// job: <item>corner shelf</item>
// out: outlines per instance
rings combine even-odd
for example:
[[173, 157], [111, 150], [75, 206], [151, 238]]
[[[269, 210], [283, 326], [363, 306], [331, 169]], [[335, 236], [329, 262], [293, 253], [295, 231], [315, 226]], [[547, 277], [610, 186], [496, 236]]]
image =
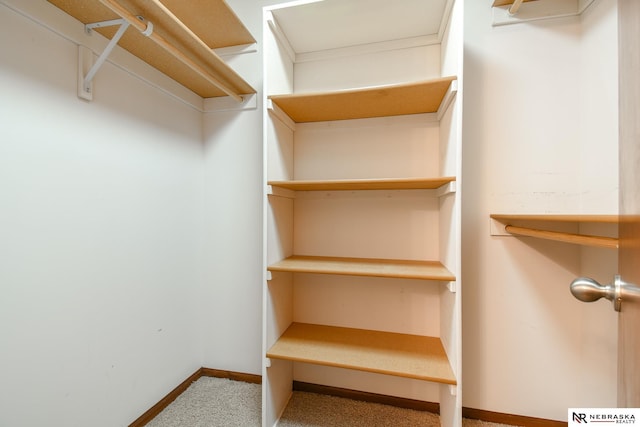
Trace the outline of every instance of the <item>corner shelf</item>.
[[350, 328], [298, 323], [292, 323], [266, 354], [269, 358], [287, 360], [391, 375], [455, 385], [456, 380], [441, 342], [439, 338]]
[[267, 184], [276, 187], [294, 191], [338, 191], [379, 190], [403, 190], [426, 189], [438, 189], [446, 185], [456, 181], [456, 177], [442, 177], [440, 178], [400, 178], [378, 179], [355, 179], [333, 180], [302, 180], [280, 181], [268, 181]]
[[414, 279], [448, 281], [454, 281], [456, 277], [438, 261], [423, 261], [355, 258], [308, 256], [301, 256], [295, 255], [268, 266], [268, 271], [285, 272], [310, 273], [342, 275]]
[[[143, 17], [145, 21], [153, 23], [153, 35], [165, 40], [174, 48], [189, 59], [189, 61], [239, 95], [256, 93], [255, 89], [247, 83], [212, 50], [217, 48], [253, 44], [255, 40], [234, 13], [223, 0], [201, 0], [196, 3], [177, 0], [150, 1], [136, 0], [117, 0], [117, 5], [131, 15]], [[225, 92], [184, 62], [168, 52], [159, 44], [139, 31], [126, 31], [119, 44], [123, 48], [184, 86], [203, 98], [228, 96]], [[47, 0], [84, 24], [96, 23], [121, 18], [104, 4], [106, 0]], [[94, 30], [111, 39], [116, 31], [113, 27], [104, 27]]]
[[454, 91], [449, 89], [456, 80], [455, 76], [404, 84], [320, 93], [297, 93], [285, 95], [272, 95], [268, 98], [296, 123], [357, 119], [437, 112], [442, 105], [446, 104], [447, 94]]
[[587, 246], [615, 249], [619, 248], [619, 242], [618, 238], [606, 236], [598, 236], [555, 231], [545, 230], [538, 227], [527, 226], [526, 223], [535, 222], [540, 222], [549, 224], [568, 223], [588, 223], [611, 224], [618, 224], [618, 215], [555, 215], [533, 214], [518, 214], [514, 215], [500, 214], [491, 214], [491, 219], [496, 221], [502, 225], [504, 233], [496, 232], [491, 233], [495, 235], [514, 235], [532, 237]]

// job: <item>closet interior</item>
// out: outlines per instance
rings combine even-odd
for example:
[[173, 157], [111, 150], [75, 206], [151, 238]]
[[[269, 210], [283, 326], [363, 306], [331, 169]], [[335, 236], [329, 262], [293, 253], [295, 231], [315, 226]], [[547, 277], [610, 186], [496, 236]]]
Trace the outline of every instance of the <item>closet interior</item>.
[[405, 1], [402, 8], [388, 1], [327, 0], [281, 4], [264, 9], [265, 87], [264, 107], [265, 205], [263, 425], [275, 425], [291, 394], [294, 381], [317, 384], [439, 403], [443, 425], [461, 425], [460, 227], [462, 83], [462, 3], [451, 0]]

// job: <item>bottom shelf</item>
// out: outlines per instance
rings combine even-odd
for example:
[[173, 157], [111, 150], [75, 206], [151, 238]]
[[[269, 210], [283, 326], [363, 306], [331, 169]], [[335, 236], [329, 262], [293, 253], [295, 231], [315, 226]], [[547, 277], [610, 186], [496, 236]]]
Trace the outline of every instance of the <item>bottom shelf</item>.
[[356, 258], [309, 256], [294, 255], [268, 266], [269, 271], [346, 275], [380, 277], [450, 281], [455, 281], [455, 276], [438, 261], [422, 261]]
[[266, 357], [378, 373], [448, 384], [456, 384], [456, 380], [445, 351], [439, 338], [405, 334], [310, 324], [292, 323], [267, 353]]

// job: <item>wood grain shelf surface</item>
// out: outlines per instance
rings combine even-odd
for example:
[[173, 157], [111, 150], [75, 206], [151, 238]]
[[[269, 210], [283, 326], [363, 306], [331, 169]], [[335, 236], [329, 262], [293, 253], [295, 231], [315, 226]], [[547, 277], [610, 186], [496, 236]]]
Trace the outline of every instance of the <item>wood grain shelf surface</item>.
[[268, 185], [295, 191], [333, 191], [356, 190], [399, 190], [422, 189], [436, 189], [440, 187], [456, 180], [455, 177], [443, 177], [441, 178], [423, 178], [373, 179], [329, 180], [303, 180], [281, 181], [269, 181]]
[[281, 272], [311, 273], [377, 277], [417, 279], [444, 281], [455, 281], [455, 276], [438, 261], [391, 260], [387, 259], [355, 258], [308, 256], [299, 256], [295, 255], [268, 266], [268, 271]]
[[[492, 3], [492, 7], [504, 6], [513, 4], [514, 2], [514, 0], [495, 0], [493, 4]], [[535, 1], [537, 0], [523, 0], [524, 2]]]
[[352, 90], [318, 93], [297, 93], [285, 95], [273, 95], [268, 98], [290, 117], [293, 121], [298, 123], [354, 119], [393, 116], [401, 115], [437, 112], [451, 84], [457, 77], [446, 77], [419, 82]]
[[321, 365], [351, 369], [455, 385], [456, 379], [440, 339], [436, 337], [432, 337], [349, 328], [298, 323], [293, 323], [289, 327], [267, 353], [267, 357]]
[[569, 215], [545, 214], [492, 214], [491, 218], [504, 224], [504, 230], [508, 233], [513, 235], [531, 237], [587, 246], [615, 249], [619, 248], [619, 239], [615, 237], [591, 235], [543, 229], [538, 225], [532, 226], [525, 223], [530, 222], [547, 224], [558, 223], [582, 223], [605, 224], [618, 224], [619, 220], [617, 215], [585, 215], [573, 214]]
[[[176, 24], [156, 1], [134, 0], [117, 0], [121, 6], [134, 15], [143, 17], [154, 24], [153, 31], [164, 38], [193, 61], [208, 71], [211, 75], [227, 85], [239, 94], [249, 94], [257, 92], [217, 55], [210, 49], [250, 44], [254, 44], [255, 40], [235, 14], [223, 0], [163, 0], [161, 4], [185, 25]], [[152, 40], [133, 28], [128, 28], [118, 45], [194, 92], [204, 98], [227, 96], [225, 92], [221, 90], [188, 66], [177, 59]], [[47, 0], [84, 24], [121, 18], [98, 0]], [[113, 37], [118, 27], [105, 27], [94, 30], [110, 39]]]

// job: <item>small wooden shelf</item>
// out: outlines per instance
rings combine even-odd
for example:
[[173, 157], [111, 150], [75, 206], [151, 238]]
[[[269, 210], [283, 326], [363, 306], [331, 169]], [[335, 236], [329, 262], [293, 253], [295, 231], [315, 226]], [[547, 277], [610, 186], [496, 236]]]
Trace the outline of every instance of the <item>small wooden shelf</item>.
[[295, 191], [333, 191], [356, 190], [399, 190], [422, 189], [436, 189], [455, 181], [455, 177], [443, 177], [441, 178], [414, 178], [382, 179], [363, 179], [341, 180], [304, 180], [282, 181], [269, 181], [268, 185]]
[[438, 261], [391, 260], [387, 259], [353, 258], [310, 256], [299, 256], [295, 255], [268, 266], [269, 271], [343, 275], [398, 278], [447, 281], [455, 281], [455, 276]]
[[[514, 3], [514, 0], [494, 0], [494, 2], [492, 5], [492, 7], [496, 7], [510, 5]], [[523, 2], [535, 1], [537, 0], [523, 0]]]
[[267, 357], [321, 365], [351, 369], [455, 385], [456, 380], [441, 342], [439, 338], [423, 336], [320, 325], [293, 323], [289, 327], [267, 353]]
[[444, 99], [452, 82], [456, 80], [456, 76], [405, 84], [321, 93], [301, 93], [285, 95], [273, 95], [268, 98], [290, 117], [293, 121], [298, 123], [366, 118], [437, 112]]
[[619, 248], [619, 241], [616, 237], [588, 235], [557, 231], [545, 230], [540, 228], [539, 226], [533, 227], [526, 224], [527, 222], [546, 223], [583, 223], [618, 224], [618, 215], [555, 215], [533, 214], [519, 214], [513, 215], [495, 214], [490, 217], [504, 225], [504, 231], [509, 234], [523, 236], [532, 237], [574, 244], [615, 249]]
[[[162, 5], [184, 25], [177, 24], [155, 1], [135, 0], [118, 0], [118, 4], [135, 16], [141, 16], [154, 24], [153, 31], [168, 41], [177, 49], [203, 68], [213, 77], [224, 83], [238, 94], [251, 94], [257, 92], [219, 57], [211, 50], [217, 48], [253, 44], [255, 40], [235, 14], [223, 0], [202, 0], [194, 1], [172, 0], [162, 0]], [[227, 96], [227, 94], [184, 63], [178, 60], [150, 38], [145, 36], [135, 29], [129, 28], [118, 44], [123, 48], [194, 92], [204, 98]], [[99, 22], [121, 18], [98, 0], [47, 0], [84, 24]], [[104, 27], [95, 30], [110, 39], [114, 36], [117, 27]]]

